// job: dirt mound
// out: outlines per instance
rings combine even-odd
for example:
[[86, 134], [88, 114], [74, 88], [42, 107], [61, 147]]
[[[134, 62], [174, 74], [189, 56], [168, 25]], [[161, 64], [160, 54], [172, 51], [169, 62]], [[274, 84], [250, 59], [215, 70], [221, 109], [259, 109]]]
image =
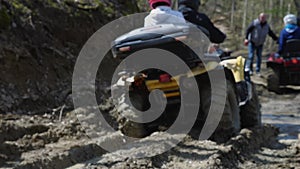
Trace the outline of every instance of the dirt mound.
[[74, 1], [64, 0], [34, 1], [12, 0], [1, 0], [0, 3], [0, 97], [0, 113], [11, 113], [42, 114], [46, 112], [52, 113], [54, 109], [58, 108], [64, 105], [64, 110], [71, 110], [73, 106], [71, 98], [71, 79], [76, 59], [83, 45], [91, 35], [105, 24], [121, 16], [138, 10], [135, 2], [131, 1], [121, 2], [117, 1], [96, 1], [90, 0]]
[[76, 119], [77, 118], [66, 118], [60, 122], [57, 116], [46, 115], [44, 116], [35, 116], [1, 115], [1, 127], [0, 134], [1, 132], [0, 157], [0, 166], [22, 168], [61, 168], [66, 167], [75, 163], [87, 160], [103, 153], [102, 149], [94, 143], [88, 143], [89, 139], [85, 136], [84, 131]]

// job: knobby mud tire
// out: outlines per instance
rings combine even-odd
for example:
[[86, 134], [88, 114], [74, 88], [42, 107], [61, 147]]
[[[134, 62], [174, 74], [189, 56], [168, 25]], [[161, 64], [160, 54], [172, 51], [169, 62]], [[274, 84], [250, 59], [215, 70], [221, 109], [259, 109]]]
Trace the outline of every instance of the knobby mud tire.
[[[217, 86], [217, 90], [227, 90], [227, 96], [223, 113], [220, 121], [217, 128], [213, 134], [210, 138], [211, 139], [218, 142], [223, 142], [229, 139], [233, 135], [237, 133], [240, 129], [240, 125], [239, 106], [234, 83], [231, 80], [227, 79], [227, 86]], [[192, 137], [199, 137], [199, 134], [202, 129], [208, 114], [211, 105], [214, 106], [219, 106], [220, 101], [218, 96], [211, 104], [212, 95], [211, 87], [208, 79], [202, 77], [197, 79], [199, 87], [200, 95], [200, 108], [198, 118], [196, 124], [195, 124], [191, 133]], [[216, 96], [219, 92], [215, 92]], [[220, 99], [224, 99], [221, 96]], [[222, 84], [224, 83], [219, 83]]]
[[261, 114], [259, 100], [256, 90], [255, 84], [253, 82], [252, 84], [252, 97], [245, 105], [241, 106], [240, 116], [241, 118], [241, 127], [243, 128], [247, 128], [257, 126], [261, 126]]
[[268, 68], [268, 70], [266, 74], [267, 76], [267, 89], [270, 91], [277, 92], [275, 93], [280, 93], [280, 90], [279, 77], [277, 73], [274, 69], [270, 68]]
[[220, 122], [213, 136], [213, 140], [217, 141], [218, 142], [223, 142], [227, 140], [231, 137], [239, 132], [240, 128], [240, 113], [239, 115], [240, 110], [238, 100], [237, 94], [235, 89], [235, 85], [233, 81], [228, 79], [227, 79], [226, 83], [227, 83], [226, 89], [227, 93], [227, 96], [224, 111]]
[[122, 133], [126, 135], [127, 136], [137, 138], [143, 138], [151, 134], [152, 133], [148, 130], [147, 126], [146, 126], [143, 124], [130, 121], [128, 121], [124, 123], [122, 128], [121, 129]]
[[[142, 138], [147, 136], [151, 134], [151, 132], [149, 128], [148, 128], [146, 124], [134, 122], [130, 120], [125, 119], [122, 123], [121, 126], [121, 132], [127, 136], [132, 137], [138, 138]], [[136, 92], [134, 93], [130, 93], [130, 101], [132, 105], [133, 106], [140, 111], [144, 111], [148, 109], [150, 106], [150, 104], [148, 98], [148, 94], [146, 93]]]

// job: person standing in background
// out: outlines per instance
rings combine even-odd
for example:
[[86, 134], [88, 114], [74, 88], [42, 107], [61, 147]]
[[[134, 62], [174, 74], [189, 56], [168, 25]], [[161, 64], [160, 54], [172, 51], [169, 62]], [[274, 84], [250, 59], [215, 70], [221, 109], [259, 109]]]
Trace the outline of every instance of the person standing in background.
[[261, 76], [260, 72], [261, 64], [261, 60], [263, 48], [264, 43], [266, 39], [266, 36], [269, 35], [274, 41], [278, 41], [278, 38], [271, 29], [268, 23], [267, 24], [267, 19], [266, 14], [262, 13], [259, 16], [259, 18], [254, 20], [248, 27], [246, 32], [246, 36], [244, 41], [244, 45], [248, 46], [248, 57], [246, 63], [245, 71], [248, 71], [251, 76], [253, 73], [253, 62], [255, 50], [257, 55], [256, 64], [256, 72], [258, 76]]

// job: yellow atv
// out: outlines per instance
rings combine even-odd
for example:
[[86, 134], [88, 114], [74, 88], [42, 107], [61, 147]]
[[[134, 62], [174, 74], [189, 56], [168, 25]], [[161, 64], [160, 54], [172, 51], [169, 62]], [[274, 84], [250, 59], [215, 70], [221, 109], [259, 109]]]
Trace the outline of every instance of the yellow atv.
[[[226, 83], [221, 82], [217, 84], [220, 90], [226, 91], [227, 97], [226, 96], [225, 106], [221, 120], [213, 136], [220, 137], [221, 134], [225, 140], [240, 130], [241, 127], [252, 127], [261, 123], [259, 105], [258, 100], [253, 83], [251, 83], [249, 75], [244, 75], [244, 65], [245, 59], [241, 57], [231, 57], [230, 52], [226, 52], [219, 50], [220, 53], [206, 54], [201, 58], [188, 46], [183, 42], [189, 35], [192, 25], [180, 25], [166, 24], [152, 27], [136, 29], [116, 39], [113, 43], [112, 51], [115, 59], [122, 60], [145, 49], [161, 49], [169, 52], [177, 56], [189, 67], [189, 71], [185, 71], [172, 75], [163, 70], [155, 68], [150, 68], [142, 70], [138, 72], [129, 72], [133, 65], [128, 67], [124, 63], [122, 71], [119, 72], [119, 77], [114, 85], [114, 88], [124, 87], [129, 89], [128, 96], [133, 107], [140, 111], [147, 111], [151, 106], [149, 99], [149, 95], [154, 91], [160, 90], [163, 94], [163, 98], [154, 96], [154, 101], [158, 103], [163, 103], [164, 98], [167, 102], [165, 111], [158, 118], [153, 121], [145, 123], [139, 123], [124, 119], [121, 129], [124, 134], [134, 137], [143, 137], [150, 134], [154, 131], [161, 130], [166, 130], [176, 119], [180, 106], [182, 92], [194, 88], [198, 88], [200, 98], [199, 107], [199, 112], [193, 128], [193, 130], [189, 133], [197, 138], [206, 120], [210, 108], [218, 104], [218, 100], [212, 99], [212, 87], [210, 78], [210, 74], [219, 75], [225, 73]], [[190, 82], [191, 78], [195, 78], [198, 86], [193, 86]], [[133, 57], [144, 57], [146, 56], [137, 54]], [[181, 83], [184, 89], [180, 89]], [[171, 66], [176, 69], [176, 65]], [[125, 89], [122, 93], [126, 94]], [[121, 104], [117, 102], [117, 106]]]

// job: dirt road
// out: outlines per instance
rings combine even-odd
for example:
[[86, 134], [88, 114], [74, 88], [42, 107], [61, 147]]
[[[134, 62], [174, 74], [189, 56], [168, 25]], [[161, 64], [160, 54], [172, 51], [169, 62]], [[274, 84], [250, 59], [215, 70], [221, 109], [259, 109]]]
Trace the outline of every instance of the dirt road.
[[279, 129], [279, 133], [276, 139], [279, 140], [274, 144], [269, 144], [271, 146], [263, 147], [257, 152], [251, 155], [248, 161], [244, 164], [239, 167], [244, 168], [300, 168], [299, 142], [300, 138], [300, 95], [300, 90], [298, 86], [288, 86], [283, 88], [284, 92], [283, 94], [276, 94], [272, 92], [268, 92], [266, 89], [266, 83], [265, 79], [255, 76], [252, 78], [258, 85], [257, 87], [260, 98], [261, 105], [262, 105], [261, 109], [263, 113], [262, 118], [263, 123], [271, 124]]
[[[298, 138], [300, 130], [300, 91], [292, 90], [285, 94], [278, 95], [267, 91], [262, 85], [258, 85], [257, 88], [261, 102], [264, 126], [260, 128], [244, 129], [236, 136], [232, 138], [227, 143], [220, 144], [210, 141], [200, 141], [187, 137], [175, 147], [168, 151], [161, 154], [160, 151], [161, 141], [165, 145], [170, 144], [171, 137], [165, 133], [155, 133], [139, 142], [145, 146], [140, 149], [135, 149], [129, 148], [109, 153], [101, 148], [95, 141], [86, 137], [84, 129], [72, 112], [66, 114], [60, 122], [59, 116], [55, 114], [51, 115], [48, 114], [36, 116], [16, 115], [0, 115], [0, 165], [3, 168], [64, 168], [69, 167], [73, 169], [78, 168], [300, 168], [300, 142]], [[113, 133], [107, 133], [103, 135], [102, 141], [110, 143], [115, 139], [118, 132]], [[129, 154], [133, 157], [140, 153], [151, 154], [151, 153], [160, 154], [141, 159], [131, 158], [122, 155]]]

